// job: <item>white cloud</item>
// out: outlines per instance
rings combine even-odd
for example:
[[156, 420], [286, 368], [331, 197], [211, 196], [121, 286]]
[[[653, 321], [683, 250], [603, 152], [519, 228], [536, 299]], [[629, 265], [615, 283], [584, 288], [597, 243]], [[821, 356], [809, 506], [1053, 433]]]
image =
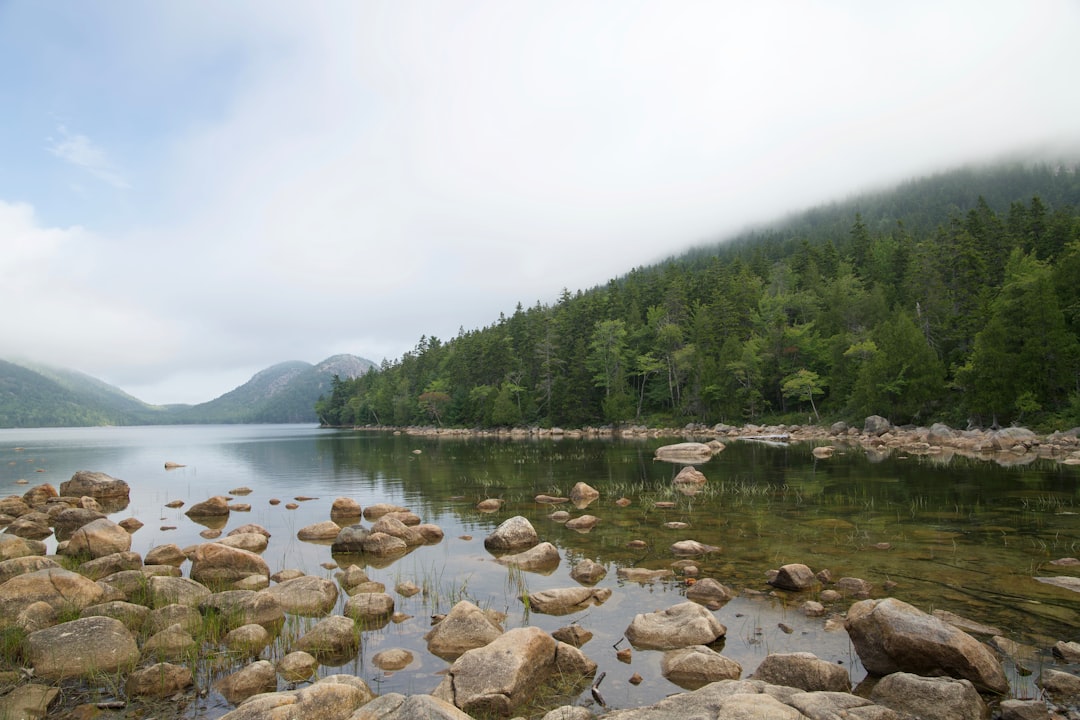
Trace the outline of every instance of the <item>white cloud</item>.
[[85, 170], [98, 179], [118, 189], [127, 189], [131, 187], [119, 171], [114, 168], [105, 150], [93, 142], [86, 135], [70, 132], [65, 126], [61, 125], [57, 127], [58, 138], [48, 138], [48, 151], [62, 160]]

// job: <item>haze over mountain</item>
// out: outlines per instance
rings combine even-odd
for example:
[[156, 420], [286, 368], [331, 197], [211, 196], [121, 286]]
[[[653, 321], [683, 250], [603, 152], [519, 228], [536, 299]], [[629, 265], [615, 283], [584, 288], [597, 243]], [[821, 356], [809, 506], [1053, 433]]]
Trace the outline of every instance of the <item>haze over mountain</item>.
[[24, 361], [15, 362], [0, 360], [0, 427], [46, 427], [161, 424], [250, 423], [305, 423], [318, 421], [313, 407], [318, 398], [329, 391], [333, 377], [355, 378], [374, 367], [371, 361], [347, 354], [333, 356], [315, 365], [300, 361], [283, 362], [260, 371], [246, 383], [215, 399], [195, 405], [154, 406], [144, 402], [119, 389], [81, 372]]

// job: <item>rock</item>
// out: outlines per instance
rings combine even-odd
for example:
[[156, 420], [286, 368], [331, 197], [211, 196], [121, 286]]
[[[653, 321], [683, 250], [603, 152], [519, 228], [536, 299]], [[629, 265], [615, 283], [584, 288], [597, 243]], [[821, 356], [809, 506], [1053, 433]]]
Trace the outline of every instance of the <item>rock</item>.
[[283, 582], [264, 591], [276, 599], [285, 612], [305, 616], [322, 616], [328, 613], [334, 608], [339, 595], [337, 587], [332, 581], [314, 576], [305, 576]]
[[540, 542], [537, 533], [529, 521], [524, 516], [514, 516], [501, 523], [484, 541], [485, 549], [494, 554], [504, 554], [518, 552], [534, 546]]
[[599, 523], [599, 518], [590, 514], [586, 514], [575, 518], [569, 519], [565, 524], [566, 528], [580, 532], [587, 532], [595, 527]]
[[0, 585], [15, 576], [50, 568], [58, 568], [62, 567], [50, 558], [40, 555], [27, 555], [6, 560], [0, 562]]
[[14, 621], [14, 625], [25, 633], [29, 633], [56, 625], [58, 613], [51, 605], [43, 601], [35, 601], [21, 609]]
[[395, 592], [404, 597], [411, 597], [421, 592], [421, 587], [410, 581], [400, 581], [395, 587]]
[[1000, 712], [1001, 720], [1051, 720], [1051, 716], [1045, 701], [1041, 700], [1027, 700], [1007, 699], [1000, 702], [998, 708]]
[[523, 552], [497, 557], [496, 561], [501, 564], [514, 567], [527, 571], [545, 573], [549, 573], [555, 570], [561, 562], [561, 558], [558, 549], [552, 544], [548, 542], [543, 542]]
[[125, 481], [114, 478], [102, 472], [84, 471], [77, 471], [70, 480], [61, 483], [59, 494], [63, 496], [70, 496], [77, 497], [88, 496], [96, 499], [107, 498], [128, 498], [130, 491], [129, 485]]
[[388, 693], [373, 700], [356, 711], [350, 720], [473, 720], [472, 716], [465, 713], [449, 702], [430, 695], [413, 695], [407, 696], [397, 693]]
[[349, 567], [335, 573], [335, 578], [344, 590], [348, 592], [353, 588], [363, 584], [371, 582], [365, 570], [357, 565], [350, 565]]
[[156, 576], [146, 579], [146, 586], [150, 600], [151, 607], [158, 608], [171, 604], [181, 604], [196, 607], [207, 597], [211, 595], [210, 589], [198, 582], [189, 578]]
[[357, 593], [352, 595], [346, 603], [344, 609], [344, 614], [354, 620], [364, 629], [371, 629], [383, 626], [394, 612], [395, 602], [392, 596], [383, 592], [373, 593]]
[[131, 535], [121, 527], [107, 518], [98, 518], [82, 526], [73, 532], [64, 551], [64, 555], [75, 556], [85, 556], [96, 558], [111, 554], [130, 550], [131, 544]]
[[46, 553], [46, 544], [38, 540], [24, 538], [0, 532], [0, 561], [5, 561], [21, 557], [37, 555], [43, 557]]
[[989, 709], [970, 681], [948, 677], [924, 677], [913, 673], [899, 672], [883, 677], [871, 690], [870, 699], [876, 703], [908, 715], [929, 720], [970, 720], [989, 717]]
[[143, 566], [143, 561], [138, 553], [127, 551], [104, 555], [80, 564], [76, 571], [92, 580], [97, 580], [117, 572], [132, 570], [140, 570]]
[[258, 656], [274, 640], [265, 627], [258, 624], [252, 623], [241, 626], [230, 631], [223, 637], [222, 642], [227, 649], [235, 653], [251, 656]]
[[266, 590], [259, 591], [247, 590], [233, 590], [216, 593], [203, 598], [198, 604], [199, 610], [205, 615], [216, 614], [224, 618], [225, 629], [232, 629], [248, 624], [258, 624], [268, 628], [275, 628], [281, 625], [285, 619], [284, 610], [277, 597]]
[[61, 689], [36, 683], [32, 683], [17, 686], [0, 698], [0, 718], [26, 720], [36, 720], [47, 717], [50, 709], [59, 695]]
[[227, 497], [223, 496], [214, 496], [206, 500], [192, 505], [185, 513], [188, 517], [197, 518], [227, 517], [230, 513], [228, 505], [229, 501]]
[[770, 653], [760, 664], [751, 677], [771, 684], [797, 688], [808, 691], [851, 692], [851, 684], [847, 669], [843, 666], [828, 662], [808, 652], [797, 652], [793, 653]]
[[187, 660], [193, 660], [197, 654], [199, 646], [192, 635], [178, 623], [162, 630], [150, 637], [144, 642], [142, 650], [143, 657], [152, 658], [158, 661]]
[[445, 660], [454, 660], [469, 650], [486, 645], [504, 633], [502, 627], [486, 613], [470, 602], [464, 600], [457, 603], [442, 621], [437, 624], [424, 636], [429, 652]]
[[340, 526], [335, 522], [328, 520], [301, 528], [297, 533], [297, 538], [303, 541], [316, 542], [331, 542], [335, 541], [341, 530]]
[[450, 702], [470, 714], [492, 714], [506, 717], [530, 699], [536, 690], [546, 682], [555, 668], [556, 642], [550, 635], [536, 627], [523, 627], [510, 630], [484, 646], [467, 651], [454, 661], [443, 681], [434, 692], [434, 696]]
[[941, 609], [935, 609], [932, 613], [933, 616], [965, 632], [969, 633], [989, 635], [1004, 635], [1003, 631], [996, 627], [986, 625], [958, 615], [949, 611]]
[[129, 517], [118, 522], [118, 525], [131, 535], [145, 525], [141, 521], [133, 517]]
[[591, 606], [601, 604], [611, 597], [612, 592], [610, 588], [601, 588], [575, 587], [574, 588], [552, 589], [532, 593], [527, 596], [530, 610], [551, 615], [563, 615], [584, 610]]
[[83, 677], [126, 671], [135, 665], [139, 657], [139, 649], [133, 636], [120, 621], [107, 617], [95, 616], [74, 620], [30, 633], [26, 639], [26, 652], [29, 663], [38, 677], [50, 680], [56, 680], [72, 677]]
[[269, 580], [269, 569], [265, 561], [257, 554], [237, 548], [233, 548], [217, 543], [211, 542], [197, 546], [193, 555], [190, 578], [208, 586], [226, 587], [251, 575], [257, 575]]
[[27, 539], [39, 540], [43, 540], [49, 537], [53, 534], [53, 530], [47, 525], [48, 516], [37, 513], [28, 513], [27, 515], [17, 518], [7, 526], [3, 532]]
[[1018, 446], [1024, 450], [1031, 447], [1038, 442], [1036, 434], [1027, 428], [1017, 427], [1008, 427], [989, 433], [990, 443], [994, 450], [1004, 451], [1015, 450]]
[[215, 683], [214, 688], [223, 695], [228, 702], [237, 705], [253, 695], [276, 690], [277, 686], [277, 675], [273, 664], [265, 660], [261, 660], [252, 663], [244, 668], [225, 677]]
[[617, 571], [617, 577], [624, 580], [641, 583], [651, 583], [661, 579], [665, 579], [674, 577], [674, 572], [670, 569], [666, 569], [652, 570], [644, 568], [619, 568]]
[[104, 592], [95, 582], [76, 573], [58, 567], [54, 567], [17, 575], [0, 586], [0, 628], [7, 627], [23, 607], [35, 602], [45, 602], [58, 613], [79, 612], [86, 607], [100, 602]]
[[670, 547], [671, 552], [676, 556], [685, 557], [707, 554], [721, 550], [718, 546], [707, 545], [693, 540], [684, 540], [673, 543]]
[[113, 618], [122, 622], [127, 629], [134, 633], [138, 632], [144, 625], [151, 612], [148, 607], [124, 601], [110, 601], [104, 603], [88, 606], [82, 610], [81, 617], [101, 616]]
[[309, 686], [298, 690], [260, 694], [247, 700], [234, 710], [222, 716], [220, 720], [257, 720], [293, 718], [302, 718], [306, 720], [345, 720], [357, 717], [356, 712], [370, 703], [375, 696], [364, 681], [352, 675], [330, 675]]
[[1059, 702], [1074, 704], [1080, 699], [1080, 677], [1070, 673], [1044, 667], [1036, 684], [1052, 699]]
[[872, 415], [865, 418], [863, 429], [863, 433], [867, 435], [877, 437], [883, 435], [891, 429], [892, 425], [887, 419], [877, 415]]
[[561, 628], [552, 633], [553, 638], [559, 641], [577, 648], [581, 647], [593, 637], [593, 633], [576, 624], [574, 624]]
[[705, 606], [711, 610], [715, 610], [722, 606], [735, 597], [734, 592], [713, 578], [703, 578], [696, 582], [687, 589], [686, 594], [687, 599]]
[[835, 447], [829, 445], [815, 446], [811, 452], [815, 457], [821, 459], [827, 459], [832, 457], [835, 453]]
[[793, 563], [782, 566], [776, 576], [768, 582], [775, 587], [786, 590], [799, 591], [811, 589], [818, 585], [818, 579], [810, 568], [803, 564]]
[[167, 663], [159, 663], [134, 671], [129, 676], [125, 686], [126, 694], [130, 697], [145, 697], [161, 699], [170, 697], [193, 685], [193, 676], [191, 671], [188, 667]]
[[686, 466], [679, 472], [673, 480], [674, 484], [682, 484], [694, 486], [699, 488], [704, 486], [707, 482], [707, 477], [693, 466]]
[[373, 521], [389, 513], [402, 512], [408, 512], [408, 508], [393, 504], [385, 503], [377, 503], [368, 506], [363, 512], [363, 517], [369, 521]]
[[498, 511], [504, 502], [499, 499], [489, 498], [481, 501], [476, 505], [476, 509], [481, 512], [489, 513]]
[[584, 559], [574, 566], [570, 574], [571, 578], [580, 583], [586, 585], [594, 585], [606, 576], [607, 571], [605, 567], [590, 559]]
[[143, 625], [143, 630], [150, 634], [155, 634], [173, 625], [178, 625], [187, 632], [194, 633], [201, 630], [203, 619], [202, 615], [195, 607], [178, 604], [168, 604], [149, 612]]
[[661, 672], [664, 677], [675, 684], [687, 689], [697, 689], [715, 681], [738, 679], [743, 671], [740, 664], [703, 645], [694, 645], [689, 647], [666, 651], [661, 661]]
[[413, 655], [408, 650], [394, 648], [381, 651], [375, 654], [372, 658], [372, 662], [380, 669], [386, 671], [393, 671], [402, 670], [413, 662]]
[[340, 529], [331, 547], [331, 554], [358, 554], [363, 552], [364, 543], [371, 534], [370, 530], [359, 525], [353, 525]]
[[341, 519], [361, 517], [362, 513], [361, 505], [356, 500], [346, 497], [338, 497], [333, 501], [330, 513], [331, 519]]
[[1058, 641], [1052, 649], [1052, 654], [1067, 663], [1074, 664], [1080, 663], [1080, 643], [1076, 642], [1072, 642]]
[[957, 434], [952, 428], [945, 424], [941, 423], [934, 423], [929, 429], [927, 433], [927, 443], [932, 446], [941, 446], [950, 444], [956, 439]]
[[332, 615], [322, 620], [309, 630], [296, 643], [293, 649], [309, 653], [322, 663], [332, 664], [354, 658], [360, 647], [360, 628], [350, 618], [339, 615]]
[[598, 499], [600, 495], [599, 491], [584, 482], [578, 482], [573, 487], [569, 495], [570, 500], [578, 509], [582, 509]]
[[68, 540], [77, 529], [97, 519], [102, 519], [106, 517], [102, 512], [73, 507], [69, 507], [62, 510], [54, 516], [53, 524], [56, 534], [57, 540], [61, 541]]
[[277, 662], [277, 671], [283, 680], [290, 683], [301, 682], [311, 677], [317, 668], [319, 663], [311, 654], [303, 651], [296, 651], [288, 653]]
[[534, 497], [534, 501], [541, 504], [550, 504], [552, 505], [565, 503], [569, 501], [569, 498], [544, 494], [540, 494]]
[[680, 462], [686, 462], [701, 461], [711, 459], [714, 450], [708, 444], [693, 442], [686, 442], [662, 446], [656, 449], [654, 457], [656, 460]]
[[1008, 693], [1009, 684], [1000, 662], [991, 650], [964, 632], [899, 600], [889, 598], [878, 600], [864, 600], [854, 603], [849, 610], [845, 626], [858, 655], [869, 673], [882, 676], [898, 672], [934, 675], [946, 675], [971, 681], [976, 689], [1001, 694]]
[[695, 645], [707, 645], [726, 634], [726, 629], [707, 609], [693, 602], [687, 601], [673, 606], [665, 610], [635, 616], [625, 632], [626, 637], [636, 649], [675, 649]]
[[187, 557], [177, 545], [173, 543], [162, 545], [153, 548], [146, 553], [145, 560], [145, 564], [159, 564], [170, 565], [178, 567], [187, 561]]
[[243, 533], [237, 534], [231, 533], [227, 536], [216, 541], [218, 544], [241, 549], [258, 554], [263, 552], [268, 547], [268, 541], [267, 537], [259, 533]]

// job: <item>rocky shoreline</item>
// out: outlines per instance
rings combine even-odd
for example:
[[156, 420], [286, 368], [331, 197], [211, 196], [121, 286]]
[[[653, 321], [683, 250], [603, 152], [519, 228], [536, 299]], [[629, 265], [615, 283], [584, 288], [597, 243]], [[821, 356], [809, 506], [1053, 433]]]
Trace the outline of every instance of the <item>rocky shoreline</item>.
[[[834, 579], [802, 565], [785, 565], [770, 574], [770, 584], [782, 593], [807, 593], [802, 613], [824, 615], [820, 600], [834, 604], [855, 600], [838, 619], [872, 678], [852, 689], [846, 671], [807, 652], [772, 654], [746, 679], [740, 666], [710, 647], [727, 633], [711, 613], [735, 595], [716, 578], [696, 578], [684, 603], [633, 617], [624, 634], [635, 648], [663, 651], [663, 675], [688, 691], [648, 707], [608, 711], [603, 702], [603, 673], [581, 648], [588, 639], [576, 624], [550, 634], [531, 626], [504, 631], [499, 615], [461, 600], [426, 636], [430, 653], [452, 662], [443, 682], [429, 695], [375, 694], [361, 678], [346, 674], [314, 679], [319, 664], [357, 655], [362, 631], [395, 622], [395, 599], [420, 591], [404, 581], [389, 592], [356, 565], [340, 567], [333, 581], [286, 568], [271, 569], [262, 556], [270, 533], [251, 523], [192, 547], [158, 546], [144, 557], [131, 551], [131, 536], [142, 524], [134, 517], [114, 524], [104, 513], [125, 506], [127, 483], [103, 474], [79, 472], [57, 490], [44, 483], [0, 503], [0, 631], [4, 654], [0, 674], [0, 717], [86, 716], [102, 709], [57, 705], [62, 686], [105, 683], [117, 689], [110, 701], [131, 717], [159, 715], [163, 700], [182, 707], [212, 688], [236, 708], [222, 716], [228, 720], [295, 717], [335, 720], [510, 717], [542, 686], [560, 679], [569, 697], [592, 688], [593, 705], [551, 709], [543, 720], [703, 717], [859, 718], [889, 720], [910, 717], [1031, 719], [1080, 717], [1080, 644], [1062, 640], [1051, 649], [1063, 666], [1042, 668], [1038, 682], [1042, 698], [1010, 698], [1002, 659], [1020, 666], [1023, 649], [1011, 647], [993, 630], [961, 618], [927, 614], [894, 598], [869, 598], [864, 582], [854, 578]], [[1080, 464], [1080, 444], [1073, 432], [1039, 436], [1021, 428], [960, 432], [945, 427], [893, 428], [879, 418], [868, 418], [863, 428], [789, 426], [691, 427], [674, 430], [623, 429], [622, 437], [669, 437], [692, 441], [659, 449], [687, 463], [722, 451], [725, 439], [812, 443], [819, 458], [846, 446], [881, 452], [967, 455], [1009, 464], [1042, 457]], [[336, 553], [358, 553], [391, 561], [418, 545], [440, 543], [443, 532], [403, 507], [379, 505], [362, 508], [349, 498], [337, 498], [326, 521], [300, 529], [298, 537], [332, 543]], [[483, 543], [499, 562], [526, 570], [562, 562], [558, 549], [541, 541], [525, 517], [506, 519]], [[608, 601], [610, 589], [594, 589], [596, 569], [583, 560], [570, 573], [579, 586], [529, 595], [535, 611], [558, 615]], [[190, 507], [189, 516], [225, 516], [241, 508], [235, 497], [220, 496]], [[603, 437], [612, 430], [507, 432], [507, 437]], [[471, 432], [419, 428], [382, 429], [411, 435], [458, 436]], [[290, 636], [285, 615], [311, 618], [314, 625]], [[689, 466], [675, 481], [692, 484], [706, 481]], [[57, 555], [47, 555], [43, 539], [56, 533]], [[412, 658], [377, 658], [389, 668]], [[274, 642], [280, 651], [275, 662], [264, 658]], [[332, 614], [342, 594], [347, 597], [341, 615]], [[588, 485], [574, 490], [595, 499]]]
[[513, 439], [552, 439], [605, 438], [644, 439], [680, 438], [689, 440], [734, 439], [789, 443], [810, 443], [843, 447], [858, 447], [871, 452], [886, 453], [898, 451], [914, 455], [936, 455], [946, 461], [954, 455], [992, 461], [1008, 465], [1025, 464], [1040, 458], [1050, 459], [1069, 465], [1080, 464], [1080, 427], [1043, 435], [1022, 427], [958, 430], [938, 422], [929, 427], [895, 426], [880, 416], [866, 417], [861, 428], [838, 422], [827, 427], [818, 425], [707, 425], [693, 424], [678, 428], [652, 428], [643, 426], [563, 428], [447, 428], [428, 426], [361, 426], [353, 429], [368, 429], [419, 437], [491, 437]]

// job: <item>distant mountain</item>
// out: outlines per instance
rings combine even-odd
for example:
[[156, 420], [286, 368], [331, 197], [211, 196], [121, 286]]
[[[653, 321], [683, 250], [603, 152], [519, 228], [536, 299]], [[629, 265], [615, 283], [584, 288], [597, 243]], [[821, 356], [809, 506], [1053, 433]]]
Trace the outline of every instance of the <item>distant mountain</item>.
[[0, 427], [46, 427], [120, 425], [233, 423], [289, 423], [318, 422], [313, 406], [320, 396], [329, 392], [333, 377], [354, 378], [375, 367], [371, 361], [351, 355], [336, 355], [315, 365], [298, 361], [281, 363], [259, 372], [243, 385], [211, 401], [195, 405], [152, 406], [104, 382], [79, 372], [28, 362], [0, 361]]

